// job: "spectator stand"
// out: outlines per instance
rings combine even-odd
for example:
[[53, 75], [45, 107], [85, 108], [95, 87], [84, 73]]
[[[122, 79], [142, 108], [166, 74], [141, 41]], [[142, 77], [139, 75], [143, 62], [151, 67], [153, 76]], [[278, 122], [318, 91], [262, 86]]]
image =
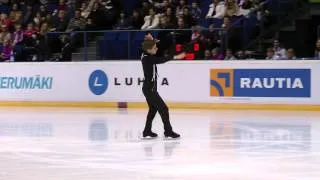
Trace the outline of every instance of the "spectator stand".
[[[194, 44], [198, 41], [191, 41], [193, 29], [153, 29], [151, 30], [119, 30], [97, 31], [77, 31], [71, 32], [75, 34], [80, 34], [83, 38], [82, 42], [83, 46], [73, 52], [73, 60], [78, 61], [103, 60], [135, 60], [140, 59], [141, 53], [142, 52], [140, 47], [146, 33], [151, 32], [153, 36], [158, 38], [166, 43], [165, 45], [172, 44], [170, 50], [174, 49], [177, 53], [183, 49], [178, 47], [185, 47], [187, 51], [192, 52], [198, 51]], [[71, 35], [70, 33], [60, 32], [48, 32], [46, 36], [46, 40], [49, 44], [58, 37], [62, 35]], [[201, 31], [205, 32], [209, 30], [206, 28], [202, 28]], [[215, 31], [224, 31], [224, 29], [216, 28]], [[92, 39], [88, 39], [91, 35]], [[56, 42], [54, 46], [57, 46]], [[55, 53], [59, 53], [58, 51]]]
[[[211, 1], [207, 0], [199, 3], [200, 10], [195, 12], [200, 12], [195, 26], [201, 29], [199, 34], [192, 28], [187, 28], [173, 29], [177, 27], [169, 27], [172, 29], [150, 29], [142, 31], [136, 29], [130, 30], [124, 29], [97, 31], [101, 27], [97, 27], [93, 30], [89, 28], [69, 31], [64, 27], [63, 23], [55, 26], [55, 30], [51, 30], [44, 34], [45, 43], [40, 44], [36, 44], [37, 54], [39, 54], [38, 50], [42, 50], [42, 45], [50, 47], [44, 52], [40, 51], [43, 60], [48, 58], [55, 59], [62, 51], [66, 50], [64, 46], [71, 44], [71, 49], [68, 45], [68, 50], [72, 51], [72, 60], [80, 61], [97, 60], [104, 60], [139, 59], [141, 52], [139, 48], [146, 31], [150, 31], [161, 39], [165, 36], [170, 36], [170, 38], [164, 38], [173, 45], [176, 52], [183, 50], [190, 52], [188, 59], [201, 59], [205, 49], [213, 49], [217, 47], [224, 53], [226, 50], [231, 48], [234, 51], [241, 49], [252, 39], [251, 35], [256, 36], [255, 30], [258, 23], [257, 17], [255, 14], [247, 16], [233, 16], [228, 18], [207, 20], [204, 18], [209, 8]], [[32, 4], [32, 7], [39, 9], [45, 8], [46, 13], [53, 14], [60, 14], [59, 8], [70, 8], [67, 12], [75, 12], [70, 10], [74, 7], [69, 7], [65, 0], [64, 4], [50, 3], [44, 5], [38, 4]], [[142, 3], [137, 0], [128, 0], [123, 3], [122, 11], [130, 13], [138, 7]], [[88, 15], [95, 10], [94, 1], [91, 0], [87, 2], [88, 7], [81, 5], [81, 12]], [[4, 12], [9, 12], [11, 7], [2, 3], [0, 9]], [[62, 42], [61, 35], [66, 35], [71, 43]], [[75, 16], [66, 12], [65, 17], [69, 20]], [[209, 42], [201, 42], [209, 33]], [[194, 1], [188, 1], [188, 7], [192, 7]], [[198, 55], [192, 55], [193, 52]], [[23, 57], [20, 52], [20, 57]], [[111, 3], [106, 0], [105, 2]], [[215, 39], [210, 39], [212, 37]]]

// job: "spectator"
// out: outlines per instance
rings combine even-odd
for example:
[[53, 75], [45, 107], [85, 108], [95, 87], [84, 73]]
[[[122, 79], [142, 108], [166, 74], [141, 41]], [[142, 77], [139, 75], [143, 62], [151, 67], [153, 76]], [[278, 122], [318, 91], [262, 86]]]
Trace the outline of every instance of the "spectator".
[[219, 31], [218, 33], [216, 29], [215, 31], [214, 25], [212, 23], [209, 27], [209, 31], [205, 33], [205, 37], [207, 40], [208, 44], [208, 48], [213, 49], [211, 48], [215, 48], [219, 46], [221, 42], [219, 35]]
[[71, 61], [72, 59], [72, 43], [70, 41], [69, 37], [65, 36], [62, 36], [61, 39], [60, 38], [63, 47], [62, 47], [60, 55], [58, 59], [58, 61], [65, 62]]
[[100, 28], [102, 29], [104, 28], [104, 24], [106, 24], [102, 21], [105, 21], [104, 15], [102, 11], [100, 10], [99, 9], [99, 5], [96, 1], [93, 5], [91, 12], [87, 19], [91, 19], [92, 23], [94, 26], [96, 30], [100, 30]]
[[107, 11], [111, 10], [112, 8], [113, 10], [113, 5], [111, 0], [100, 0], [100, 3], [101, 7]]
[[144, 18], [144, 23], [142, 27], [140, 28], [143, 29], [154, 29], [158, 27], [159, 23], [159, 17], [156, 13], [155, 15], [155, 12], [153, 8], [150, 8], [149, 11], [149, 15]]
[[1, 27], [3, 25], [5, 25], [9, 30], [12, 25], [12, 23], [8, 17], [9, 16], [5, 13], [2, 13], [0, 16], [0, 23]]
[[[80, 6], [80, 8], [81, 12], [85, 12], [85, 11], [87, 8], [87, 2], [82, 2]], [[98, 2], [97, 5], [99, 5]], [[84, 15], [83, 13], [82, 16]], [[93, 2], [92, 0], [91, 2]], [[94, 2], [94, 4], [95, 4], [95, 3]]]
[[58, 6], [58, 10], [66, 10], [67, 8], [64, 0], [59, 0]]
[[74, 17], [71, 19], [70, 20], [66, 30], [67, 32], [76, 31], [80, 31], [85, 29], [86, 23], [85, 19], [81, 17], [81, 12], [80, 10], [76, 10], [75, 13]]
[[3, 42], [9, 41], [7, 42], [11, 41], [11, 33], [10, 33], [7, 25], [2, 25], [2, 27], [0, 35], [0, 45], [2, 45], [5, 43]]
[[[80, 9], [81, 13], [81, 16], [86, 19], [90, 16], [91, 13], [93, 8], [96, 1], [94, 0], [90, 0], [88, 4], [86, 3], [82, 3], [82, 5]], [[60, 11], [62, 11], [61, 9]], [[63, 11], [64, 13], [64, 10]]]
[[251, 0], [241, 0], [239, 4], [240, 8], [245, 10], [249, 10], [253, 8], [254, 8], [254, 2]]
[[198, 41], [201, 35], [201, 28], [202, 27], [196, 26], [194, 27], [193, 28], [191, 37], [191, 41], [193, 42]]
[[44, 40], [46, 33], [48, 33], [50, 29], [50, 24], [49, 24], [45, 22], [41, 25], [41, 26], [39, 30], [38, 37], [39, 35], [38, 40], [41, 36]]
[[189, 28], [195, 25], [196, 25], [196, 23], [189, 11], [189, 8], [187, 7], [186, 6], [183, 10], [183, 16], [184, 22], [186, 27]]
[[226, 0], [225, 11], [225, 12], [224, 16], [229, 17], [238, 16], [239, 14], [239, 9], [238, 4], [234, 1], [236, 0]]
[[279, 56], [275, 54], [275, 52], [273, 48], [268, 48], [267, 51], [266, 56], [266, 60], [278, 60], [281, 58]]
[[22, 11], [19, 10], [18, 5], [19, 4], [13, 4], [12, 9], [9, 16], [10, 21], [14, 24], [17, 23], [21, 23], [22, 19]]
[[[74, 17], [75, 13], [75, 12], [77, 9], [76, 3], [72, 2], [73, 1], [68, 1], [66, 4], [67, 8], [66, 6], [66, 14], [67, 18], [71, 18]], [[91, 11], [90, 15], [92, 13], [92, 9]], [[93, 3], [96, 4], [98, 3]]]
[[65, 11], [63, 10], [59, 10], [59, 11], [58, 15], [54, 17], [53, 24], [53, 30], [56, 31], [61, 32], [66, 30], [68, 25], [69, 21], [66, 17], [65, 15]]
[[117, 30], [122, 29], [127, 29], [128, 27], [128, 23], [126, 18], [125, 13], [124, 11], [121, 11], [120, 16], [117, 21], [117, 23], [114, 27], [114, 29], [119, 29]]
[[246, 60], [247, 58], [245, 55], [244, 51], [240, 50], [238, 51], [237, 51], [236, 55], [236, 59], [241, 60]]
[[206, 18], [215, 18], [222, 19], [224, 17], [225, 11], [225, 5], [223, 1], [217, 0], [212, 0], [212, 4], [210, 4], [208, 14], [207, 12]]
[[89, 31], [93, 31], [97, 30], [97, 28], [92, 19], [90, 18], [88, 18], [86, 22], [85, 28], [86, 26], [85, 30]]
[[140, 15], [138, 10], [133, 10], [132, 16], [129, 18], [128, 23], [128, 27], [131, 29], [140, 29], [143, 24], [143, 20]]
[[178, 18], [177, 25], [177, 29], [185, 29], [186, 27], [185, 23], [183, 18]]
[[241, 2], [239, 4], [240, 9], [239, 10], [241, 15], [247, 16], [250, 12], [251, 11], [255, 8], [255, 5], [253, 1], [249, 0], [241, 0]]
[[222, 29], [223, 27], [226, 31], [227, 30], [231, 27], [231, 21], [229, 17], [224, 17], [223, 20]]
[[214, 48], [214, 50], [213, 48], [211, 52], [212, 56], [212, 60], [223, 60], [224, 58], [223, 54], [221, 53], [219, 48]]
[[163, 0], [163, 11], [164, 9], [163, 14], [167, 8], [175, 8], [173, 3], [172, 0]]
[[165, 12], [166, 8], [170, 7], [169, 1], [168, 0], [164, 0], [160, 3], [161, 2], [155, 2], [154, 5], [155, 8], [157, 13], [161, 13], [161, 14]]
[[28, 46], [33, 46], [35, 43], [36, 38], [38, 33], [36, 29], [34, 27], [32, 23], [29, 23], [26, 30], [25, 29], [24, 36], [24, 43]]
[[226, 51], [226, 55], [224, 60], [236, 60], [236, 58], [235, 58], [231, 49], [227, 49]]
[[72, 44], [68, 36], [67, 35], [63, 35], [59, 37], [61, 38], [59, 39], [62, 45], [62, 47], [58, 55], [52, 58], [51, 57], [51, 61], [55, 61], [66, 62], [72, 61]]
[[21, 24], [16, 24], [15, 27], [15, 32], [13, 34], [13, 44], [11, 45], [15, 46], [17, 45], [21, 45], [23, 44], [24, 36], [24, 32], [22, 28]]
[[11, 56], [12, 52], [13, 49], [11, 44], [10, 41], [11, 40], [6, 40], [3, 42], [3, 46], [2, 53], [0, 55], [0, 60], [3, 61], [9, 61]]
[[320, 39], [318, 40], [317, 40], [315, 49], [314, 54], [314, 59], [320, 60]]
[[[25, 26], [32, 21], [33, 10], [32, 6], [28, 5], [26, 10], [23, 14], [22, 25]], [[46, 14], [42, 14], [41, 11], [40, 9], [40, 13], [43, 18], [45, 15]]]
[[255, 58], [253, 58], [253, 54], [255, 54], [251, 51], [246, 50], [245, 52], [244, 50], [245, 57], [246, 55], [246, 60], [255, 60]]
[[41, 15], [39, 11], [37, 14], [36, 12], [36, 15], [33, 20], [34, 25], [35, 23], [35, 27], [38, 31], [39, 30], [41, 25], [45, 19], [45, 17], [41, 17]]
[[[39, 12], [42, 18], [43, 17], [44, 17], [48, 14], [50, 13], [47, 11], [45, 6], [43, 5], [41, 5], [40, 8]], [[32, 5], [31, 8], [28, 9], [32, 10]], [[55, 11], [58, 12], [58, 10]], [[32, 11], [31, 14], [32, 16]]]
[[180, 0], [179, 3], [179, 4], [176, 8], [176, 17], [180, 17], [178, 16], [184, 13], [184, 8], [186, 8], [187, 7], [186, 2], [185, 0]]
[[175, 14], [173, 12], [171, 7], [169, 7], [168, 9], [167, 7], [165, 14], [167, 21], [168, 25], [172, 27], [176, 25], [177, 24], [177, 20]]
[[297, 58], [295, 54], [295, 52], [293, 48], [289, 48], [286, 52], [286, 58], [283, 60], [296, 60]]
[[44, 61], [49, 59], [51, 54], [50, 48], [46, 42], [45, 37], [48, 32], [49, 32], [50, 28], [50, 24], [46, 23], [43, 23], [40, 28], [37, 39], [38, 41], [38, 48], [40, 51], [41, 57], [39, 57], [41, 61]]
[[208, 49], [207, 48], [204, 52], [204, 60], [212, 60], [212, 58], [211, 51]]
[[147, 1], [143, 1], [142, 6], [140, 10], [140, 14], [142, 17], [146, 17], [149, 13], [149, 11], [151, 7], [151, 6]]
[[161, 18], [160, 16], [160, 21], [159, 28], [162, 29], [171, 29], [174, 27], [170, 26], [170, 25], [167, 20], [167, 17], [166, 16], [162, 16]]
[[51, 14], [49, 12], [46, 16], [44, 21], [43, 22], [43, 23], [47, 23], [50, 28], [53, 24], [53, 18]]
[[106, 27], [107, 29], [112, 28], [112, 27], [116, 22], [117, 24], [116, 19], [117, 21], [116, 10], [114, 9], [114, 5], [112, 1], [110, 0], [100, 0], [100, 9], [102, 12], [103, 13], [106, 24]]
[[276, 55], [281, 59], [287, 58], [286, 57], [286, 50], [283, 48], [281, 46], [278, 40], [274, 40], [273, 45], [273, 49]]
[[191, 15], [194, 21], [196, 21], [197, 25], [198, 24], [200, 19], [201, 13], [202, 12], [200, 8], [199, 7], [198, 3], [196, 2], [192, 2], [191, 13]]
[[[210, 49], [212, 49], [210, 45], [209, 46], [209, 42], [207, 38], [206, 40], [205, 33], [203, 32], [201, 32], [199, 37], [197, 39], [196, 43], [200, 44], [199, 45], [199, 49], [200, 55], [205, 55], [205, 51], [209, 49]], [[211, 51], [209, 50], [210, 56], [211, 58]], [[205, 58], [202, 56], [200, 57], [198, 58]]]

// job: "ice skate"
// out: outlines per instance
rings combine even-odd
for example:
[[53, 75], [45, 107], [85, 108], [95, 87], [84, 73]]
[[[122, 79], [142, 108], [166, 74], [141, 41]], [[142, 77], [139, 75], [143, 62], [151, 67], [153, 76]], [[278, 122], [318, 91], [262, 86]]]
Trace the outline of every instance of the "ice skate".
[[151, 131], [143, 131], [143, 138], [155, 138], [159, 136], [155, 133]]
[[175, 139], [180, 138], [180, 135], [172, 131], [170, 132], [165, 132], [164, 134], [165, 138], [171, 138]]

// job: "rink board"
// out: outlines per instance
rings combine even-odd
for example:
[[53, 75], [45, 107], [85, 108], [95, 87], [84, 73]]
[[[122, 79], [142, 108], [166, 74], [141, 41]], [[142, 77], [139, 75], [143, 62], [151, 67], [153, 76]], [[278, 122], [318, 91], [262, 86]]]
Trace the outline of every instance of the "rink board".
[[[260, 109], [305, 110], [320, 110], [320, 86], [319, 82], [320, 74], [320, 62], [316, 61], [184, 61], [171, 61], [170, 63], [158, 65], [158, 91], [171, 108], [232, 109]], [[88, 107], [143, 108], [147, 107], [142, 92], [143, 73], [141, 63], [137, 61], [109, 61], [101, 62], [39, 63], [5, 63], [0, 66], [1, 73], [0, 80], [0, 106], [39, 106]]]

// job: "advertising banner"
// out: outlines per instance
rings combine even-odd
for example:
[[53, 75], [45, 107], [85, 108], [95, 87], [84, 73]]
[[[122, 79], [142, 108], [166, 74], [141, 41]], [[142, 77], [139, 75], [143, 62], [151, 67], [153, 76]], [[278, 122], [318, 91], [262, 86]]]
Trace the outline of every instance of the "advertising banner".
[[[158, 65], [158, 90], [161, 95], [167, 102], [178, 103], [239, 103], [262, 104], [320, 104], [319, 73], [320, 64], [316, 61], [199, 61], [186, 62], [174, 61], [169, 63]], [[142, 92], [142, 87], [144, 79], [143, 75], [141, 62], [137, 61], [131, 62], [117, 62], [106, 62], [37, 63], [2, 64], [0, 68], [0, 101], [31, 101], [36, 102], [40, 101], [51, 102], [146, 102]]]

